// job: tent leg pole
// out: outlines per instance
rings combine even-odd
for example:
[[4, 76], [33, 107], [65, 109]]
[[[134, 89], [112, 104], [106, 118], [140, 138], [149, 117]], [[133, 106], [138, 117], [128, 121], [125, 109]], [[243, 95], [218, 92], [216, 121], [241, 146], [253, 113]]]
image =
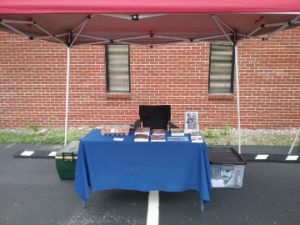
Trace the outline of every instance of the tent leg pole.
[[64, 132], [65, 130], [64, 139], [64, 146], [68, 145], [67, 144], [67, 140], [68, 130], [67, 132], [68, 126], [68, 122], [69, 104], [69, 89], [70, 71], [70, 47], [67, 47], [67, 66], [66, 83], [66, 93], [65, 110], [65, 125]]
[[238, 126], [238, 153], [241, 154], [241, 135], [240, 128], [241, 130], [240, 121], [240, 104], [239, 81], [239, 75], [238, 58], [238, 49], [237, 44], [234, 45], [235, 61], [235, 71], [236, 85], [237, 103], [237, 108]]
[[292, 146], [291, 146], [289, 151], [288, 154], [289, 156], [291, 154], [293, 150], [295, 145], [300, 133], [300, 128], [299, 128], [295, 138], [292, 144]]

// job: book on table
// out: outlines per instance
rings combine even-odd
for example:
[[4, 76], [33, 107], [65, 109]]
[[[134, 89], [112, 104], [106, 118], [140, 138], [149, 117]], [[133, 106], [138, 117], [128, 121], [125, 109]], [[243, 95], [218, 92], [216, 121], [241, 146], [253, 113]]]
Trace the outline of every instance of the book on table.
[[204, 142], [202, 134], [201, 135], [200, 131], [195, 131], [190, 133], [191, 137], [191, 142], [196, 143], [202, 143]]
[[166, 140], [165, 135], [151, 135], [151, 142], [165, 142]]
[[126, 125], [103, 125], [99, 127], [102, 135], [109, 136], [123, 136], [128, 135], [130, 130], [130, 126]]
[[166, 140], [165, 136], [166, 132], [164, 129], [153, 129], [152, 131], [151, 138], [151, 142], [165, 142]]
[[184, 136], [185, 135], [184, 130], [185, 129], [177, 128], [171, 128], [171, 136]]
[[153, 129], [152, 131], [152, 135], [155, 136], [165, 136], [165, 132], [167, 132], [163, 129]]
[[136, 128], [134, 134], [134, 141], [137, 142], [148, 142], [149, 140], [150, 132], [150, 128], [148, 127], [138, 127], [140, 128]]
[[145, 134], [135, 134], [134, 137], [134, 142], [148, 142], [149, 140], [149, 135]]
[[191, 142], [196, 143], [203, 143], [203, 139], [202, 136], [191, 136]]
[[167, 139], [167, 141], [172, 142], [186, 142], [190, 141], [188, 136], [168, 136]]
[[148, 127], [140, 127], [135, 129], [135, 134], [144, 134], [149, 136], [150, 134], [150, 128]]

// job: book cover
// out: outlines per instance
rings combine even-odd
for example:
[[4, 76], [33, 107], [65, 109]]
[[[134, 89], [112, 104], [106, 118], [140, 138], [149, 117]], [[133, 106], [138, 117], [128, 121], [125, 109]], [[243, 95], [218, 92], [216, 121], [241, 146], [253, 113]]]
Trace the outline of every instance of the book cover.
[[152, 135], [151, 138], [151, 142], [165, 142], [166, 140], [164, 134], [163, 136], [161, 135]]
[[196, 143], [203, 143], [203, 139], [202, 136], [191, 136], [191, 142]]
[[184, 129], [178, 128], [171, 128], [171, 136], [184, 136]]
[[148, 142], [149, 140], [149, 135], [145, 134], [135, 134], [134, 137], [134, 142]]
[[189, 141], [189, 137], [187, 136], [170, 136], [166, 139], [171, 142], [177, 141], [175, 142], [185, 142]]
[[143, 127], [141, 128], [136, 128], [135, 130], [135, 134], [145, 134], [149, 135], [150, 133], [150, 128], [148, 127]]
[[163, 129], [153, 129], [152, 131], [152, 135], [155, 136], [165, 136], [165, 130]]

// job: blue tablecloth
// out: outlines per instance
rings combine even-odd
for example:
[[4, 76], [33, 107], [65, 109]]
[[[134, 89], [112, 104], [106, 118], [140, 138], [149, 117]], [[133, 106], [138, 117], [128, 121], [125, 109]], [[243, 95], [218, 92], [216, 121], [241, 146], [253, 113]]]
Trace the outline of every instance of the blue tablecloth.
[[210, 198], [209, 194], [211, 189], [210, 168], [206, 145], [205, 143], [177, 142], [134, 142], [132, 133], [124, 138], [123, 142], [113, 141], [113, 136], [102, 136], [99, 130], [93, 130], [80, 140], [75, 177], [75, 190], [84, 203], [89, 197], [91, 191], [95, 191], [113, 189], [123, 189], [145, 191], [160, 190], [158, 191], [178, 192], [188, 190], [197, 190], [204, 202], [208, 202]]

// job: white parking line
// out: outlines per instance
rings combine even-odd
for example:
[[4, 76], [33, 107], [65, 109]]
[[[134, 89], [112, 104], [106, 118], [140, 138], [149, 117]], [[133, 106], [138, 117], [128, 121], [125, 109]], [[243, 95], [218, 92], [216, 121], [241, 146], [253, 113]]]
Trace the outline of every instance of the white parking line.
[[21, 155], [22, 156], [30, 156], [35, 152], [33, 151], [28, 151], [26, 150], [22, 152]]
[[270, 156], [267, 154], [258, 154], [255, 158], [255, 160], [265, 160]]
[[299, 156], [297, 155], [291, 155], [287, 156], [285, 160], [288, 161], [294, 161], [298, 160]]
[[148, 200], [148, 204], [147, 221], [146, 225], [158, 225], [159, 223], [159, 192], [157, 191], [150, 191], [149, 193]]

